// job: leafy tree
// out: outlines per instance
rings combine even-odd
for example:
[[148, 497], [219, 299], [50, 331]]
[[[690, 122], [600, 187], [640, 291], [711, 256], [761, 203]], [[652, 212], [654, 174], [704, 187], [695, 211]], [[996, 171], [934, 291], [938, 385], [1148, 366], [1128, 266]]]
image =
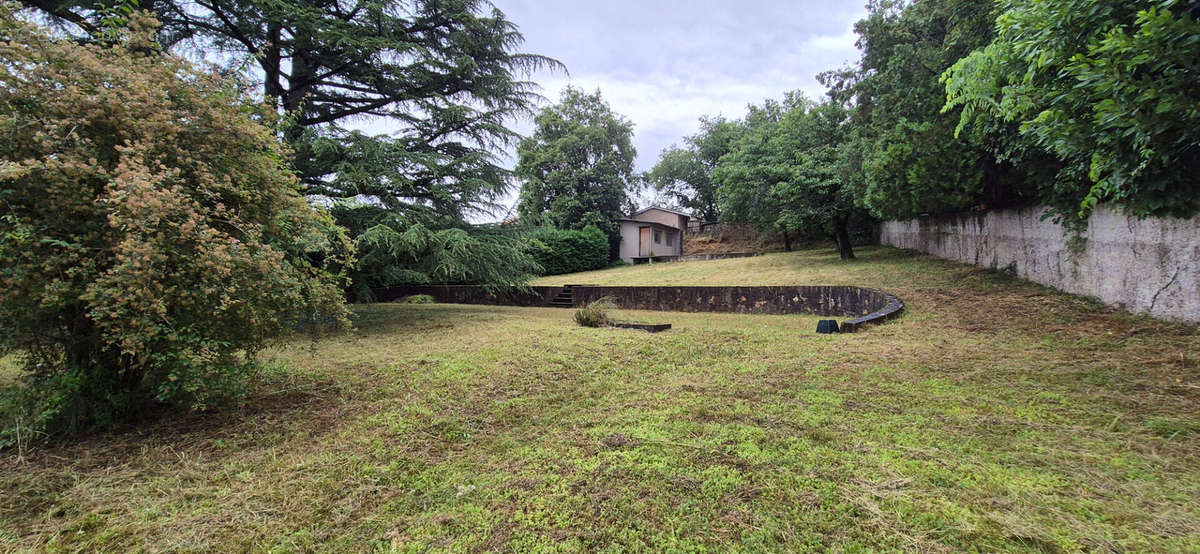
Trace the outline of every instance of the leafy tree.
[[630, 210], [627, 188], [634, 179], [633, 164], [636, 152], [632, 144], [633, 126], [628, 120], [612, 111], [598, 91], [592, 95], [568, 86], [558, 104], [546, 108], [536, 117], [534, 134], [520, 142], [516, 174], [525, 181], [521, 190], [518, 209], [521, 220], [529, 225], [547, 225], [562, 229], [580, 229], [594, 224], [609, 238], [611, 260], [616, 258], [620, 242], [618, 219]]
[[724, 184], [719, 193], [723, 212], [729, 220], [754, 222], [762, 227], [782, 232], [815, 234], [829, 232], [835, 236], [843, 259], [854, 259], [849, 229], [853, 219], [858, 216], [851, 187], [845, 185], [844, 174], [843, 146], [846, 142], [848, 114], [841, 105], [833, 101], [817, 104], [792, 93], [781, 104], [770, 106], [759, 114], [759, 121], [735, 146], [730, 154], [722, 158], [714, 176]]
[[1063, 214], [1081, 221], [1099, 201], [1114, 201], [1135, 215], [1190, 215], [1200, 209], [1200, 135], [1196, 131], [1200, 124], [1200, 7], [1189, 1], [1129, 2], [1110, 0], [1004, 0], [996, 38], [989, 45], [959, 60], [944, 76], [949, 111], [963, 107], [959, 131], [979, 125], [994, 125], [995, 120], [1020, 123], [1020, 138], [1031, 146], [1060, 160], [1052, 186], [1042, 196]]
[[641, 176], [644, 182], [670, 199], [663, 204], [690, 211], [694, 216], [706, 221], [714, 221], [718, 211], [710, 170], [704, 164], [693, 150], [674, 145], [662, 150], [658, 161], [651, 171]]
[[944, 90], [938, 79], [943, 71], [971, 51], [988, 43], [992, 35], [993, 3], [970, 0], [873, 0], [868, 3], [868, 17], [855, 25], [862, 57], [859, 66], [821, 75], [834, 99], [852, 106], [854, 125], [846, 155], [855, 173], [847, 175], [860, 203], [882, 218], [906, 218], [929, 212], [935, 213], [1019, 203], [1028, 199], [1037, 182], [996, 152], [1002, 146], [990, 143], [1004, 134], [967, 134], [955, 137], [956, 113], [942, 113]]
[[771, 99], [766, 100], [762, 106], [749, 105], [746, 117], [736, 123], [740, 129], [740, 138], [732, 146], [730, 152], [721, 158], [713, 173], [713, 179], [724, 184], [717, 190], [718, 206], [723, 221], [753, 224], [764, 230], [783, 233], [786, 249], [791, 252], [791, 234], [798, 230], [793, 227], [781, 227], [777, 215], [779, 211], [778, 199], [769, 195], [776, 178], [766, 162], [771, 153], [767, 143], [787, 111], [803, 99], [793, 94], [785, 96], [783, 104]]
[[130, 29], [111, 47], [51, 39], [39, 28], [18, 20], [6, 4], [0, 10], [0, 138], [0, 322], [0, 353], [18, 353], [24, 364], [23, 406], [7, 405], [8, 415], [32, 416], [36, 428], [61, 431], [125, 417], [145, 400], [201, 409], [236, 389], [260, 347], [297, 329], [322, 322], [346, 324], [338, 268], [348, 263], [349, 242], [327, 214], [313, 209], [299, 193], [299, 183], [286, 163], [287, 151], [226, 79], [196, 69], [180, 58], [155, 54], [151, 24], [141, 16], [130, 17]]
[[733, 144], [740, 136], [742, 129], [738, 124], [719, 118], [701, 118], [701, 129], [699, 133], [685, 138], [685, 147], [672, 146], [661, 153], [660, 160], [649, 173], [648, 180], [656, 190], [668, 194], [678, 206], [690, 210], [705, 221], [717, 221], [720, 217], [717, 196], [718, 183], [713, 180], [712, 174], [722, 156], [730, 152]]
[[793, 109], [781, 123], [778, 136], [774, 138], [779, 144], [778, 149], [785, 155], [790, 151], [793, 157], [791, 178], [779, 182], [771, 192], [780, 199], [781, 218], [792, 221], [788, 225], [800, 228], [828, 230], [836, 238], [841, 259], [854, 259], [850, 228], [855, 219], [867, 219], [857, 207], [852, 188], [848, 184], [845, 151], [849, 122], [847, 110], [837, 102], [828, 101]]
[[[523, 40], [516, 27], [485, 0], [305, 0], [287, 3], [274, 0], [141, 0], [141, 6], [165, 22], [158, 40], [172, 49], [223, 61], [226, 70], [258, 84], [265, 98], [285, 116], [284, 136], [297, 154], [294, 162], [307, 194], [362, 201], [388, 208], [355, 212], [358, 220], [369, 213], [378, 217], [367, 226], [361, 220], [339, 222], [361, 230], [376, 229], [363, 242], [373, 253], [392, 252], [395, 265], [378, 266], [387, 257], [365, 256], [356, 283], [390, 281], [389, 275], [410, 272], [474, 280], [484, 273], [474, 272], [468, 277], [455, 270], [428, 271], [430, 266], [459, 267], [453, 253], [491, 244], [493, 258], [504, 263], [495, 276], [505, 283], [523, 273], [531, 260], [516, 255], [492, 231], [467, 225], [468, 216], [491, 213], [509, 189], [513, 176], [496, 154], [520, 138], [508, 125], [512, 118], [533, 113], [536, 86], [521, 79], [536, 69], [562, 66], [550, 58], [515, 52]], [[24, 4], [87, 33], [97, 34], [112, 5], [127, 5], [131, 0], [24, 0]], [[422, 229], [447, 242], [444, 249], [397, 251], [402, 242], [384, 230]], [[390, 135], [370, 135], [347, 127], [365, 118], [388, 121], [395, 129]], [[367, 267], [382, 273], [368, 277], [362, 273]]]

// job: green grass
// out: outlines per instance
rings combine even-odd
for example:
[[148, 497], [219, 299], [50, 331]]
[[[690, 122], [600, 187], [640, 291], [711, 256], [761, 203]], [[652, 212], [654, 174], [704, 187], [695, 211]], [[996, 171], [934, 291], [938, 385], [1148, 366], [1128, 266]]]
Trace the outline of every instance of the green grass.
[[856, 251], [859, 257], [858, 261], [840, 262], [836, 251], [829, 249], [767, 254], [752, 258], [739, 258], [698, 262], [631, 265], [612, 269], [546, 277], [533, 281], [536, 285], [591, 284], [612, 286], [637, 284], [670, 285], [826, 285], [847, 284], [863, 286], [888, 287], [914, 283], [914, 278], [926, 284], [947, 282], [955, 277], [951, 274], [928, 275], [930, 269], [955, 267], [948, 263], [931, 263], [929, 259], [906, 257], [891, 249], [861, 248]]
[[20, 375], [20, 367], [15, 356], [0, 356], [0, 386], [12, 384], [18, 380]]
[[218, 413], [189, 415], [43, 449], [23, 460], [0, 458], [0, 550], [364, 551], [813, 550], [1200, 551], [1200, 336], [1195, 329], [1108, 310], [1096, 303], [972, 268], [884, 249], [863, 249], [860, 261], [844, 263], [822, 250], [747, 259], [640, 266], [542, 280], [549, 283], [646, 284], [860, 284], [897, 292], [909, 306], [903, 318], [856, 335], [816, 336], [816, 317], [632, 312], [631, 317], [675, 325], [665, 334], [577, 327], [569, 309], [390, 304], [358, 307], [358, 333], [280, 348], [245, 406]]

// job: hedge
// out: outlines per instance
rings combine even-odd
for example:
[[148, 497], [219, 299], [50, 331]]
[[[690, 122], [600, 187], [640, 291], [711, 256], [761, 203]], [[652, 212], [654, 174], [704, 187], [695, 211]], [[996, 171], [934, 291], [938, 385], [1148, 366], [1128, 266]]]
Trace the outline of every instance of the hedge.
[[543, 269], [543, 275], [554, 275], [601, 269], [607, 266], [609, 258], [609, 246], [607, 237], [596, 226], [590, 225], [581, 230], [564, 230], [549, 228], [540, 228], [531, 235], [530, 252]]

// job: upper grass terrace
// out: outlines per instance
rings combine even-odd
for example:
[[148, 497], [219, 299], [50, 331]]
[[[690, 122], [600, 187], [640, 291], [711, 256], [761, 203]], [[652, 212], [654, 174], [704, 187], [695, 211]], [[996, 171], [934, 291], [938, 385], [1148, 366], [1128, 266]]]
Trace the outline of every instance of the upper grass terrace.
[[1195, 328], [1134, 316], [992, 272], [883, 248], [862, 249], [859, 261], [841, 262], [830, 249], [741, 259], [641, 266], [542, 279], [536, 284], [703, 285], [847, 284], [880, 288], [903, 298], [906, 315], [857, 335], [813, 335], [817, 317], [664, 312], [632, 315], [674, 324], [663, 334], [575, 327], [569, 310], [455, 305], [373, 305], [357, 307], [357, 333], [295, 343], [265, 355], [271, 369], [257, 379], [244, 405], [215, 413], [181, 416], [25, 453], [0, 452], [0, 550], [453, 550], [735, 550], [750, 551], [815, 550], [1200, 551], [1200, 336]]

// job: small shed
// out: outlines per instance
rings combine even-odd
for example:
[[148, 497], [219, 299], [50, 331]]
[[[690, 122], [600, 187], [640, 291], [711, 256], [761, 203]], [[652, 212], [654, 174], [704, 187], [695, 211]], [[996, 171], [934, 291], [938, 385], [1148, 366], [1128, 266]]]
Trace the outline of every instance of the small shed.
[[688, 225], [689, 215], [675, 210], [652, 206], [619, 220], [621, 241], [620, 248], [620, 258], [630, 264], [675, 260], [683, 255], [683, 235]]

